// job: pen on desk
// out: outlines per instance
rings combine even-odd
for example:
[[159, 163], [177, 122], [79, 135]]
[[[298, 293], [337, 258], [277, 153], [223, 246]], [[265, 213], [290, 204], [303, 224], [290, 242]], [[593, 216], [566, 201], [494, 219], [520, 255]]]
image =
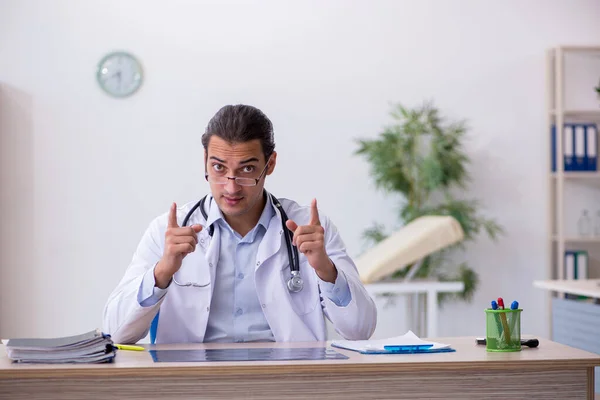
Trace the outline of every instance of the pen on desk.
[[114, 347], [121, 350], [140, 351], [144, 351], [145, 349], [144, 347], [131, 345], [115, 344]]
[[[534, 348], [539, 346], [539, 340], [534, 338], [530, 339], [521, 339], [521, 344], [522, 346], [526, 346], [532, 348]], [[476, 337], [476, 343], [479, 345], [486, 345], [487, 341], [486, 338], [482, 337], [478, 337], [477, 339]]]

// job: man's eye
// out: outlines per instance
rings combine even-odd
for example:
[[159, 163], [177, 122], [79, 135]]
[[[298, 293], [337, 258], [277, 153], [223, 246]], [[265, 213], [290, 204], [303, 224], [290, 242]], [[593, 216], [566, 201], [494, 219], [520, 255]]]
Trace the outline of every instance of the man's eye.
[[213, 169], [217, 172], [222, 172], [223, 170], [223, 166], [219, 164], [213, 164]]
[[255, 171], [255, 167], [253, 166], [246, 166], [243, 168], [243, 172], [246, 173], [250, 173]]

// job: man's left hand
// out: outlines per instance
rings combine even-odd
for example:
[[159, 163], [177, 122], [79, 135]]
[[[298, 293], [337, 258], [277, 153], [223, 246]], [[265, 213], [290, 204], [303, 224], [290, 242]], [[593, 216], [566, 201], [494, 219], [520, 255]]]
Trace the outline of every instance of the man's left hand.
[[308, 225], [298, 226], [294, 221], [290, 220], [286, 221], [286, 226], [294, 233], [292, 244], [297, 246], [298, 250], [305, 255], [309, 263], [315, 270], [320, 279], [327, 282], [334, 283], [337, 277], [337, 269], [327, 255], [324, 242], [324, 230], [320, 223], [318, 212], [316, 199], [313, 199], [311, 205], [311, 213]]

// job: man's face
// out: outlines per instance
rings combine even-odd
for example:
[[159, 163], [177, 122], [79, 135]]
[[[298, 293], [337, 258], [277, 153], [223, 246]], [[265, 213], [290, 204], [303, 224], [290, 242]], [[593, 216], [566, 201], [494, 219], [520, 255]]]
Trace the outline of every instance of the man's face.
[[[209, 179], [209, 183], [213, 197], [224, 215], [234, 217], [241, 216], [255, 209], [261, 202], [265, 175], [271, 174], [275, 166], [276, 152], [271, 155], [268, 167], [261, 177], [261, 174], [266, 166], [266, 162], [259, 139], [241, 143], [230, 143], [216, 136], [211, 136], [205, 156], [206, 169]], [[225, 184], [211, 182], [215, 179], [233, 178], [250, 178], [253, 184], [260, 176], [259, 182], [254, 186], [244, 186], [239, 184], [233, 179], [227, 179]]]

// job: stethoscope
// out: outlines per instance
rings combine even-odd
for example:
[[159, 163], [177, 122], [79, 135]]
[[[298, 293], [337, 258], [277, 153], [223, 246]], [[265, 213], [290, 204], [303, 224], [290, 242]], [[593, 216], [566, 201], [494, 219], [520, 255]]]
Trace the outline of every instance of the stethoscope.
[[[286, 226], [286, 222], [288, 218], [282, 206], [276, 197], [272, 194], [268, 194], [271, 198], [272, 202], [281, 214], [281, 217], [283, 232], [287, 249], [291, 275], [287, 282], [287, 287], [290, 292], [300, 292], [303, 288], [303, 281], [300, 275], [299, 262], [299, 257], [297, 247], [292, 246], [293, 234]], [[207, 220], [208, 216], [205, 210], [205, 202], [208, 196], [204, 196], [201, 200], [196, 203], [190, 210], [185, 217], [182, 226], [186, 226], [193, 213], [199, 208], [205, 220]], [[179, 286], [188, 286], [203, 287], [208, 286], [208, 284], [204, 285], [189, 283], [184, 284], [177, 282], [173, 275], [173, 281]], [[212, 224], [209, 228], [209, 234], [212, 238], [214, 231], [214, 227]]]

